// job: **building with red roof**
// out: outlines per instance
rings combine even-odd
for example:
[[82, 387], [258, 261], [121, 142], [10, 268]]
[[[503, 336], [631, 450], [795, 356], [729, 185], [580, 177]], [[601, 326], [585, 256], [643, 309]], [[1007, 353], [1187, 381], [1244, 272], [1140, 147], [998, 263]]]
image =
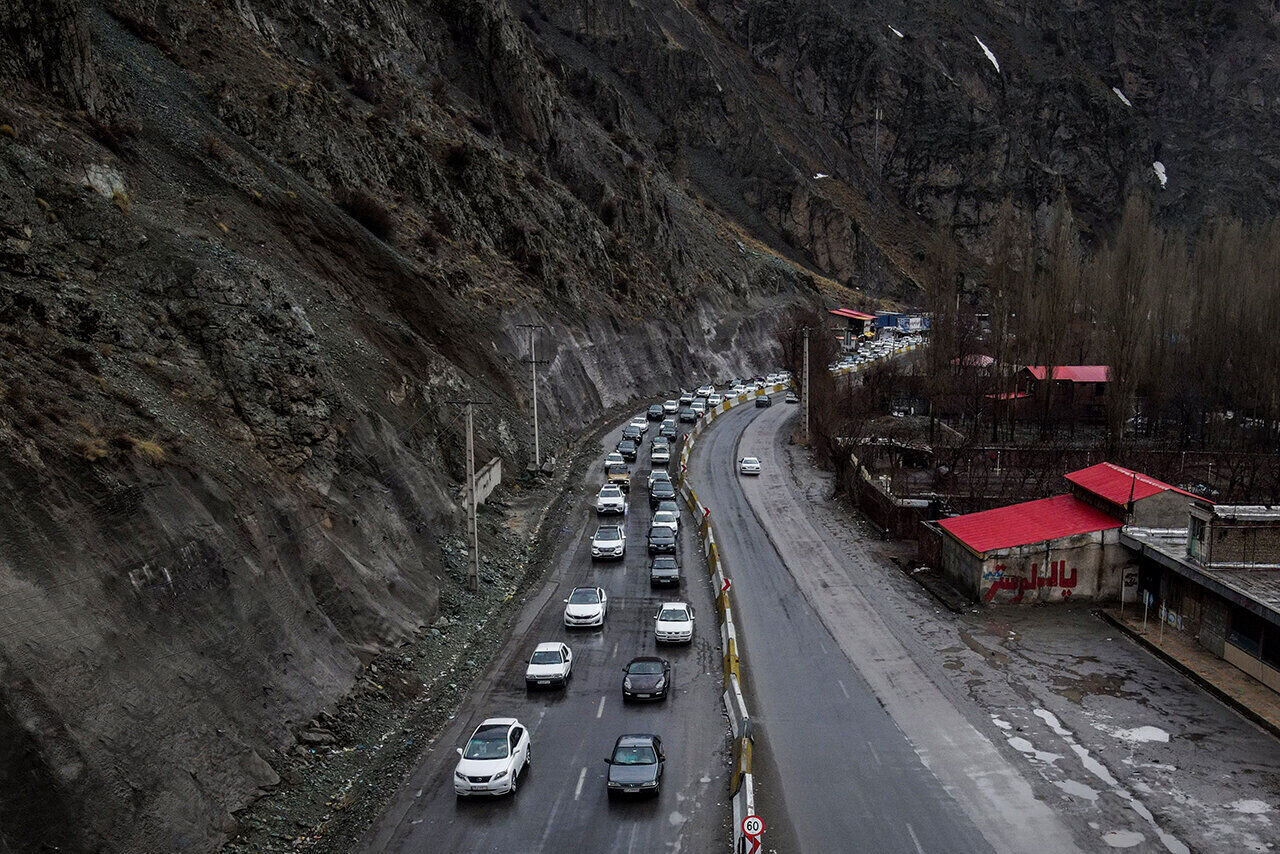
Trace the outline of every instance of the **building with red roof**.
[[1207, 507], [1213, 503], [1207, 499], [1143, 474], [1109, 462], [1103, 462], [1065, 475], [1075, 497], [1132, 525], [1151, 528], [1186, 527], [1189, 509], [1193, 505]]
[[[1060, 418], [1076, 422], [1101, 423], [1105, 421], [1107, 397], [1110, 385], [1110, 367], [1103, 365], [1041, 366], [1023, 367], [1017, 374], [1016, 383], [1018, 391], [1036, 399], [1043, 405], [1046, 395], [1051, 398], [1048, 402], [1052, 411]], [[1019, 410], [1021, 417], [1028, 417], [1042, 411], [1041, 405]]]
[[844, 347], [848, 349], [852, 348], [855, 340], [870, 335], [875, 315], [846, 308], [829, 309], [830, 314], [843, 320], [843, 322], [838, 322], [834, 329], [839, 333]]
[[1133, 567], [1132, 553], [1121, 544], [1121, 529], [1128, 525], [1146, 528], [1185, 527], [1192, 507], [1211, 507], [1207, 500], [1154, 478], [1111, 463], [1102, 463], [1066, 474], [1069, 493], [940, 520], [930, 526], [941, 540], [938, 554], [943, 572], [982, 602], [1057, 601], [1067, 599], [1109, 599], [1119, 597], [1127, 567]]

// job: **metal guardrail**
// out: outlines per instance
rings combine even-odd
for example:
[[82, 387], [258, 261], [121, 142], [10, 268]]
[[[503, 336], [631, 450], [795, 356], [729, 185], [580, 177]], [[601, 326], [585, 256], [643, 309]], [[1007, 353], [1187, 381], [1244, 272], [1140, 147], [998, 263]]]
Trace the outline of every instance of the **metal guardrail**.
[[698, 529], [716, 597], [721, 630], [725, 689], [723, 698], [729, 719], [733, 738], [733, 767], [730, 784], [733, 807], [733, 851], [737, 852], [743, 839], [742, 824], [744, 817], [755, 814], [754, 784], [751, 770], [753, 747], [751, 719], [741, 685], [742, 662], [738, 652], [738, 635], [733, 616], [731, 579], [717, 545], [710, 511], [698, 498], [688, 476], [688, 461], [698, 436], [716, 417], [761, 395], [781, 392], [786, 387], [782, 384], [775, 385], [724, 401], [700, 417], [684, 442], [680, 458], [681, 483], [680, 494], [699, 523]]

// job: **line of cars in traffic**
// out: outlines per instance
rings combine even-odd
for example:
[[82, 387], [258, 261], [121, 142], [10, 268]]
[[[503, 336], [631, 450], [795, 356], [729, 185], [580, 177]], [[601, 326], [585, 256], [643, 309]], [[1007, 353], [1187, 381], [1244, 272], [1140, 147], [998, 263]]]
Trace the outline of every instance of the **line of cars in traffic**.
[[923, 338], [918, 334], [912, 334], [893, 339], [879, 339], [861, 344], [857, 350], [828, 365], [828, 369], [833, 372], [853, 370], [867, 364], [893, 356], [906, 351], [922, 342]]
[[[626, 525], [603, 520], [613, 515], [626, 519], [630, 511], [631, 472], [628, 464], [638, 460], [646, 433], [658, 422], [649, 450], [650, 471], [647, 482], [650, 522], [646, 539], [650, 588], [681, 586], [678, 546], [680, 513], [675, 486], [666, 468], [672, 457], [671, 444], [679, 434], [678, 422], [694, 422], [729, 396], [736, 396], [791, 380], [789, 374], [782, 372], [728, 384], [723, 393], [708, 385], [651, 407], [627, 423], [614, 450], [605, 457], [603, 484], [595, 496], [594, 509], [601, 521], [589, 543], [592, 561], [625, 559], [627, 547]], [[457, 797], [514, 794], [532, 761], [531, 737], [527, 727], [514, 717], [495, 717], [482, 721], [459, 752], [453, 784]], [[666, 759], [661, 737], [653, 733], [627, 733], [619, 736], [605, 762], [608, 766], [606, 785], [608, 794], [658, 794]], [[671, 662], [657, 655], [636, 655], [624, 666], [621, 686], [623, 702], [667, 699], [672, 679]], [[565, 641], [545, 641], [537, 644], [524, 671], [527, 689], [567, 688], [573, 677], [574, 654]], [[609, 612], [609, 596], [603, 586], [575, 586], [564, 600], [563, 624], [566, 629], [603, 629]], [[695, 609], [688, 601], [660, 601], [653, 617], [654, 640], [659, 644], [690, 644], [694, 638]], [[759, 461], [752, 457], [738, 461], [741, 474], [759, 474]]]

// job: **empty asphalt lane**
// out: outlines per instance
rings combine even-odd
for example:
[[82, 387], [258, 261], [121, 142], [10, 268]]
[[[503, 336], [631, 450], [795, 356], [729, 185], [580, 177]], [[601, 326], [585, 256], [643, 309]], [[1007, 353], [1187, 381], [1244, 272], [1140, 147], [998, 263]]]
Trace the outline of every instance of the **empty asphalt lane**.
[[[626, 520], [627, 554], [624, 562], [592, 563], [588, 542], [599, 520], [591, 507], [602, 476], [601, 458], [591, 467], [577, 512], [562, 524], [573, 530], [544, 590], [529, 603], [504, 651], [427, 752], [366, 839], [366, 852], [497, 852], [521, 854], [576, 852], [711, 852], [725, 847], [731, 818], [727, 795], [727, 733], [721, 705], [722, 667], [714, 604], [690, 517], [683, 515], [679, 552], [684, 579], [681, 591], [649, 589], [645, 538], [650, 518], [646, 482], [652, 426], [642, 447], [631, 490], [631, 508]], [[485, 716], [516, 716], [531, 729], [533, 763], [515, 798], [457, 801], [451, 786], [456, 750]], [[667, 761], [661, 794], [655, 799], [611, 802], [606, 795], [604, 759], [618, 734], [650, 731], [663, 737]], [[656, 653], [673, 663], [672, 696], [660, 703], [622, 705], [622, 668], [633, 656]], [[565, 640], [575, 655], [574, 675], [567, 690], [528, 693], [523, 684], [524, 665], [537, 641]], [[562, 624], [563, 598], [577, 585], [600, 585], [610, 597], [604, 630], [566, 630]], [[683, 598], [696, 608], [695, 642], [687, 647], [656, 647], [652, 619], [659, 603]], [[611, 451], [620, 431], [613, 431], [603, 443]]]
[[890, 854], [966, 854], [993, 850], [977, 826], [931, 772], [803, 594], [747, 502], [735, 465], [739, 436], [763, 410], [743, 406], [722, 416], [698, 441], [690, 467], [698, 497], [711, 509], [720, 551], [733, 578], [735, 611], [751, 693], [747, 703], [763, 736], [761, 761], [777, 779], [764, 787], [757, 808], [767, 823], [776, 820], [800, 853], [883, 852]]

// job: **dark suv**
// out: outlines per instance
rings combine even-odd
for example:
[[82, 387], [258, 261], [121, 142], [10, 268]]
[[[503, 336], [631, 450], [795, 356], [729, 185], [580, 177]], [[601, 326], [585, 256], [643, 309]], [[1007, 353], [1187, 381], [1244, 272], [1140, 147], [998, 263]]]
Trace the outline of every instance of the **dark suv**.
[[623, 439], [628, 439], [639, 445], [642, 441], [643, 434], [639, 427], [629, 425], [623, 428], [622, 435]]
[[652, 404], [647, 411], [647, 418], [651, 421], [659, 421], [663, 419], [664, 415], [664, 410], [662, 404]]
[[679, 411], [679, 421], [688, 423], [697, 421], [698, 415], [693, 408], [686, 406]]
[[650, 586], [679, 586], [681, 582], [680, 570], [675, 555], [665, 554], [660, 554], [653, 557], [650, 564]]
[[624, 459], [630, 462], [635, 462], [637, 455], [637, 447], [636, 442], [630, 439], [623, 439], [618, 444], [616, 450], [622, 455]]

